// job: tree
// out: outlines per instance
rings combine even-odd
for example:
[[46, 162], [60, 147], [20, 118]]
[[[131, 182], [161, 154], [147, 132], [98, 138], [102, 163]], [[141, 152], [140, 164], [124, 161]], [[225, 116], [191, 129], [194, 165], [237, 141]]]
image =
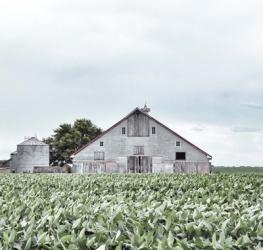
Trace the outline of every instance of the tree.
[[54, 130], [54, 135], [42, 140], [46, 143], [50, 145], [50, 161], [51, 165], [63, 165], [66, 163], [71, 163], [71, 159], [70, 157], [75, 151], [83, 146], [89, 142], [102, 133], [102, 130], [95, 125], [89, 120], [85, 119], [77, 119], [73, 125], [66, 123], [61, 124], [58, 128]]

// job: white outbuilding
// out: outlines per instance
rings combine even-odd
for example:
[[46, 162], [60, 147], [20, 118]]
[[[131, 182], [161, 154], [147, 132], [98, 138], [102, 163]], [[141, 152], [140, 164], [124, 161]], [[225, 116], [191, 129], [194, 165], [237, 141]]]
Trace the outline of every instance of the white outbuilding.
[[49, 145], [39, 140], [35, 137], [32, 137], [17, 145], [17, 150], [15, 153], [11, 154], [11, 172], [20, 173], [33, 173], [34, 171], [34, 167], [45, 167], [49, 166]]

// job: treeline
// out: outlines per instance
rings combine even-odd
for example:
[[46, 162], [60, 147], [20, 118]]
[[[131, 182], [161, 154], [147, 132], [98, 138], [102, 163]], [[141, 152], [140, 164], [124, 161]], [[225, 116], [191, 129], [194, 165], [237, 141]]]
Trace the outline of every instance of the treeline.
[[217, 167], [213, 167], [213, 170], [211, 170], [215, 173], [263, 173], [263, 167], [255, 167], [247, 166], [233, 167], [229, 167], [219, 166]]

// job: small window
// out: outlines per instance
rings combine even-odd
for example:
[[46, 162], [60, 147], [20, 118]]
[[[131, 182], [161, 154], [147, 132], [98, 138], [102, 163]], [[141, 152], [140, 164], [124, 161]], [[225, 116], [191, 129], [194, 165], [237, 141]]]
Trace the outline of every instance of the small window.
[[122, 135], [125, 135], [126, 133], [126, 128], [124, 126], [122, 129]]
[[176, 141], [176, 146], [179, 147], [181, 146], [181, 142], [180, 141]]
[[156, 134], [156, 127], [152, 127], [152, 134]]
[[105, 158], [105, 153], [100, 151], [96, 151], [98, 152], [94, 152], [94, 160], [104, 160]]
[[186, 153], [184, 152], [176, 152], [176, 160], [186, 160]]
[[100, 143], [101, 148], [102, 147], [104, 146], [104, 142], [102, 140]]
[[144, 146], [134, 146], [134, 155], [144, 155]]

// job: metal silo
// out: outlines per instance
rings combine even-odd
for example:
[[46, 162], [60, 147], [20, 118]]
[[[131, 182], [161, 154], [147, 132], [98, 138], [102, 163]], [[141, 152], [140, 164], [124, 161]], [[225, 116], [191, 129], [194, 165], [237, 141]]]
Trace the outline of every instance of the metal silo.
[[15, 172], [16, 168], [16, 159], [17, 151], [16, 151], [12, 153], [11, 152], [10, 159], [10, 164], [9, 162], [10, 166], [10, 170], [11, 172]]
[[48, 145], [34, 137], [31, 137], [31, 138], [17, 145], [17, 151], [15, 159], [15, 172], [20, 173], [33, 173], [34, 167], [45, 167], [49, 166], [49, 145]]

